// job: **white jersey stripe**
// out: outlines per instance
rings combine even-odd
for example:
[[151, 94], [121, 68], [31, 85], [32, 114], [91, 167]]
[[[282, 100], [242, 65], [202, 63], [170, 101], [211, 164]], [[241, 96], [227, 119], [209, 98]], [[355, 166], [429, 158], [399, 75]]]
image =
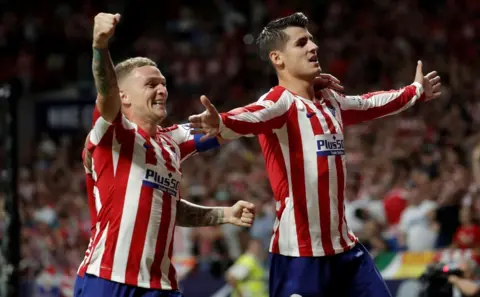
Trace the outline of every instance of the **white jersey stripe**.
[[[337, 252], [340, 251], [344, 251], [340, 243], [340, 233], [338, 229], [338, 222], [339, 218], [338, 207], [338, 175], [335, 160], [338, 156], [328, 156], [329, 181], [330, 187], [329, 186], [330, 206], [330, 232], [332, 240], [333, 249]], [[324, 127], [323, 124], [327, 125], [327, 119], [323, 116], [328, 117], [328, 119], [334, 126], [335, 131], [330, 132], [328, 127], [325, 131], [329, 131], [328, 133], [338, 134], [342, 134], [341, 130], [337, 122], [325, 104], [321, 104], [318, 108], [321, 108], [323, 111], [319, 117], [322, 117], [322, 127]]]
[[[318, 162], [311, 162], [311, 158], [305, 157], [303, 159], [304, 174], [306, 179], [305, 184], [305, 188], [307, 200], [307, 210], [311, 242], [313, 246], [321, 245], [321, 233], [319, 215], [318, 178], [312, 178], [311, 172], [318, 172]], [[314, 105], [303, 100], [296, 101], [299, 106], [298, 117], [298, 121], [301, 135], [303, 152], [303, 156], [316, 156], [316, 145], [317, 147], [315, 136], [310, 122], [310, 118], [307, 117], [307, 105], [311, 110], [316, 110]], [[312, 251], [313, 256], [319, 256], [316, 251]], [[304, 105], [301, 108], [300, 105]]]
[[[145, 169], [139, 166], [131, 166], [130, 169], [123, 208], [123, 214], [121, 217], [120, 225], [117, 242], [115, 250], [112, 271], [112, 280], [123, 283], [126, 275], [128, 258], [130, 250], [131, 242], [139, 205], [140, 194], [142, 187], [142, 181], [145, 174]], [[145, 152], [140, 152], [146, 149], [142, 146], [145, 142], [143, 138], [138, 134], [135, 134], [137, 144], [136, 142], [133, 149], [132, 164], [145, 164]]]
[[140, 267], [140, 272], [138, 278], [138, 284], [144, 287], [150, 287], [150, 276], [151, 266], [154, 260], [155, 254], [155, 248], [158, 236], [159, 236], [160, 220], [161, 216], [162, 208], [164, 201], [162, 198], [163, 194], [154, 193], [149, 221], [147, 231], [146, 239], [141, 260]]
[[[273, 250], [274, 247], [273, 246], [274, 244], [275, 234], [279, 227], [280, 221], [276, 215], [273, 227], [273, 234], [274, 234], [271, 238], [269, 246], [269, 251]], [[280, 209], [281, 205], [281, 201], [276, 201], [275, 206], [276, 213], [278, 213]]]
[[[109, 230], [109, 224], [107, 224], [103, 231], [100, 229], [100, 224], [101, 223], [97, 222], [96, 227], [96, 231], [93, 248], [89, 258], [87, 262], [89, 265], [87, 269], [87, 273], [98, 275], [100, 272], [100, 267], [102, 255], [104, 254], [105, 249], [105, 245], [107, 237], [107, 234]], [[95, 245], [95, 243], [98, 239], [98, 241]], [[96, 237], [100, 236], [100, 238]]]
[[338, 228], [338, 221], [339, 217], [338, 208], [338, 199], [332, 199], [332, 197], [338, 197], [338, 188], [337, 171], [335, 161], [336, 156], [328, 156], [329, 182], [330, 186], [329, 190], [330, 200], [330, 234], [332, 241], [333, 248], [337, 252], [343, 250], [340, 243], [340, 234]]
[[118, 141], [116, 136], [116, 131], [114, 130], [113, 138], [112, 143], [112, 154], [113, 166], [113, 170], [114, 176], [115, 176], [117, 169], [119, 157], [121, 149], [121, 145]]
[[[352, 240], [350, 239], [348, 227], [346, 219], [346, 217], [345, 202], [343, 205], [343, 214], [344, 212], [343, 221], [344, 221], [342, 227], [342, 236], [345, 240], [348, 246], [352, 244]], [[342, 157], [342, 162], [343, 170], [345, 178], [344, 179], [343, 188], [347, 187], [346, 186], [347, 169], [346, 166], [346, 156], [344, 155], [340, 157]], [[343, 198], [346, 199], [346, 197]], [[341, 219], [343, 218], [338, 218]]]
[[[291, 239], [296, 243], [296, 234], [295, 219], [293, 211], [293, 203], [291, 198], [285, 197], [285, 208], [280, 219], [278, 227], [279, 229], [279, 247], [280, 253], [285, 253], [290, 254], [294, 249], [291, 245]], [[289, 197], [293, 197], [292, 186], [291, 174], [290, 161], [290, 154], [288, 146], [281, 146], [282, 155], [285, 162], [285, 167], [287, 172], [289, 189]], [[276, 133], [280, 143], [288, 143], [288, 133]], [[273, 243], [273, 236], [272, 241]], [[298, 253], [298, 247], [297, 250]]]
[[[171, 261], [168, 254], [169, 245], [166, 245], [164, 254], [163, 258], [161, 262], [161, 271], [163, 271], [168, 272], [170, 267]], [[168, 228], [168, 232], [166, 240], [167, 243], [171, 242], [174, 233], [175, 221], [176, 220], [170, 220], [170, 223]], [[166, 274], [162, 274], [161, 284], [162, 288], [169, 287], [173, 287], [173, 284], [170, 283], [169, 276], [167, 272]], [[172, 197], [169, 202], [172, 204], [171, 207], [171, 217], [175, 218], [176, 216], [176, 206], [177, 200]]]
[[101, 117], [96, 120], [89, 137], [90, 138], [90, 142], [94, 145], [98, 145], [103, 137], [106, 133], [108, 129], [112, 124], [106, 121], [104, 118]]
[[95, 201], [95, 206], [97, 214], [100, 212], [102, 206], [100, 193], [97, 186], [94, 186], [93, 191], [94, 189]]
[[[100, 211], [101, 207], [102, 207], [101, 198], [99, 191], [96, 185], [94, 185], [93, 189], [95, 200], [95, 205], [97, 216]], [[92, 172], [91, 172], [93, 180], [96, 181], [97, 179], [97, 173], [95, 169], [95, 162], [93, 158], [91, 160]]]

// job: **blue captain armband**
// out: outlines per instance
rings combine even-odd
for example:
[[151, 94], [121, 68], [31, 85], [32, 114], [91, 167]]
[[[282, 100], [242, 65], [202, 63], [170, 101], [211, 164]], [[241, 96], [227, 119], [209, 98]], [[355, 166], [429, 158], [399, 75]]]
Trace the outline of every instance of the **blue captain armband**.
[[194, 141], [196, 150], [199, 152], [203, 152], [219, 147], [220, 145], [218, 141], [217, 137], [211, 138], [204, 141], [200, 141], [200, 138], [204, 136], [203, 134], [195, 134], [194, 137]]

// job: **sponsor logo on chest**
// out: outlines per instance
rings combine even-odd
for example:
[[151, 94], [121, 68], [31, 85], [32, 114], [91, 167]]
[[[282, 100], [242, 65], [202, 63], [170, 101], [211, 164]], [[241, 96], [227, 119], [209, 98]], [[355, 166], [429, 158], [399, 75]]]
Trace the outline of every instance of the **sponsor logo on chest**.
[[321, 135], [316, 135], [315, 137], [317, 148], [317, 156], [345, 155], [344, 144], [344, 139], [342, 134], [323, 134]]
[[143, 185], [157, 189], [169, 194], [172, 196], [176, 197], [178, 193], [180, 182], [180, 180], [177, 180], [174, 174], [158, 170], [152, 167], [146, 167], [145, 175], [143, 181]]

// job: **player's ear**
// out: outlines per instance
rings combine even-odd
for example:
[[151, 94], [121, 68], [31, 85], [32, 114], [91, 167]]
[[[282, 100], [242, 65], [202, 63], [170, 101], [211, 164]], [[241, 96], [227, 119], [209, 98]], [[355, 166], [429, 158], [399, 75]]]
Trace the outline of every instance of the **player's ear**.
[[274, 50], [269, 53], [269, 58], [272, 64], [276, 67], [282, 67], [283, 65], [283, 61], [282, 56], [280, 52], [281, 51]]

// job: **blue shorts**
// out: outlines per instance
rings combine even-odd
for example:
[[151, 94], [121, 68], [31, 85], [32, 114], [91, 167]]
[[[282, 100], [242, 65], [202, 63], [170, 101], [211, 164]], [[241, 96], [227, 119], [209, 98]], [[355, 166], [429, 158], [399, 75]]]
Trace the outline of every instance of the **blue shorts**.
[[357, 244], [354, 248], [344, 253], [332, 256], [318, 257], [292, 257], [275, 254], [270, 254], [270, 274], [269, 285], [270, 297], [288, 297], [292, 296], [311, 297], [392, 297], [384, 281], [374, 263], [370, 255], [363, 245]]
[[178, 291], [172, 291], [152, 289], [143, 288], [132, 286], [103, 279], [93, 275], [85, 274], [84, 278], [77, 276], [74, 291], [74, 297], [182, 297], [183, 295]]
[[84, 277], [77, 275], [75, 282], [74, 289], [74, 293], [73, 297], [81, 297], [82, 295], [83, 285]]

